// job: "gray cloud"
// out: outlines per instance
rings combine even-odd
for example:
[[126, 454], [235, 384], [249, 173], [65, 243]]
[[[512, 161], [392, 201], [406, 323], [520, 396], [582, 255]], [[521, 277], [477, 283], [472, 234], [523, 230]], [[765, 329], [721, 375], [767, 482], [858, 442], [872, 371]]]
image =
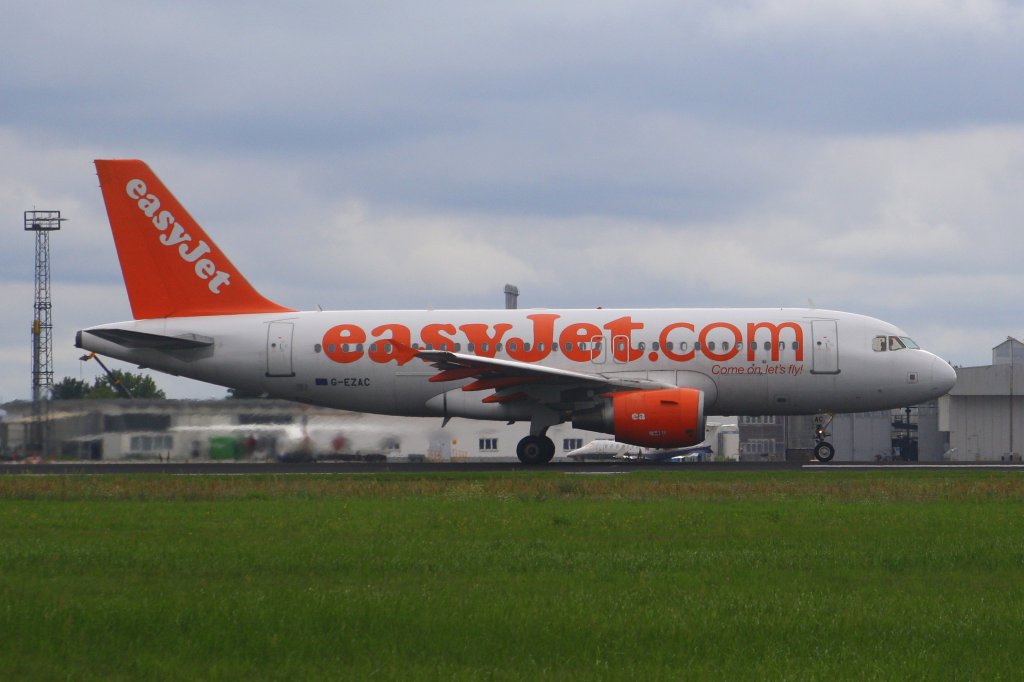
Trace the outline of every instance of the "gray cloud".
[[[299, 307], [498, 307], [505, 280], [521, 285], [524, 304], [546, 306], [638, 306], [803, 305], [843, 308], [891, 319], [953, 361], [984, 363], [990, 345], [1022, 329], [1015, 294], [1024, 284], [1017, 267], [1024, 213], [1024, 91], [1013, 81], [1024, 63], [1024, 10], [1019, 3], [978, 0], [828, 2], [819, 0], [521, 3], [501, 7], [477, 3], [162, 3], [107, 0], [82, 6], [41, 1], [8, 8], [0, 32], [0, 212], [10, 224], [0, 252], [0, 314], [12, 323], [0, 328], [0, 397], [27, 396], [32, 241], [17, 224], [25, 208], [61, 208], [71, 220], [54, 241], [56, 340], [63, 339], [58, 375], [79, 372], [69, 341], [76, 327], [129, 316], [91, 159], [144, 157], [261, 290], [271, 297]], [[182, 387], [205, 397], [220, 389]]]

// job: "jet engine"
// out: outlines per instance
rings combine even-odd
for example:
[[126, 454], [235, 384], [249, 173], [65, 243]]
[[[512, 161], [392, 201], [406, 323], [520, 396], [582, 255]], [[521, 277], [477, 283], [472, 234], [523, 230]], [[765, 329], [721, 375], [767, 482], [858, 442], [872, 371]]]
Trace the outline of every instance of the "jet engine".
[[605, 403], [597, 407], [573, 415], [572, 424], [574, 428], [614, 434], [617, 441], [645, 447], [661, 448], [684, 447], [703, 442], [705, 435], [704, 395], [700, 390], [689, 388], [670, 388], [666, 389], [626, 391], [609, 394]]

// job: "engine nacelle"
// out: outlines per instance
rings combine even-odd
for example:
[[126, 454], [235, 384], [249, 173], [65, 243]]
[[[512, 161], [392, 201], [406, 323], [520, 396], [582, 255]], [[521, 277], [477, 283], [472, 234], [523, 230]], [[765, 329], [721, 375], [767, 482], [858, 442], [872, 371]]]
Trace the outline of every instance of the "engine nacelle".
[[671, 388], [667, 389], [628, 391], [610, 394], [608, 402], [600, 407], [573, 415], [572, 427], [588, 430], [614, 434], [617, 441], [645, 447], [662, 448], [684, 447], [701, 443], [705, 437], [704, 395], [701, 391], [689, 388]]

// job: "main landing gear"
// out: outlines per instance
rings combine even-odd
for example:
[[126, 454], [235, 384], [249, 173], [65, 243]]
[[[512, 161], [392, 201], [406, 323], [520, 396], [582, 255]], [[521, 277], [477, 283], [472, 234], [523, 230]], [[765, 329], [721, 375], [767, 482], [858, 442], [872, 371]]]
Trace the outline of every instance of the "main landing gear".
[[555, 444], [546, 434], [548, 428], [563, 421], [562, 417], [555, 411], [548, 409], [537, 410], [532, 416], [529, 435], [520, 440], [517, 446], [517, 457], [525, 465], [542, 465], [551, 461], [555, 452]]
[[517, 446], [517, 456], [521, 462], [527, 465], [538, 465], [545, 464], [551, 461], [554, 455], [555, 449], [554, 443], [550, 438], [545, 435], [534, 436], [534, 434], [521, 439]]
[[835, 452], [834, 446], [826, 440], [832, 434], [827, 430], [832, 423], [833, 415], [829, 414], [827, 415], [816, 415], [814, 420], [815, 428], [815, 438], [814, 455], [817, 460], [821, 462], [828, 462], [833, 459]]

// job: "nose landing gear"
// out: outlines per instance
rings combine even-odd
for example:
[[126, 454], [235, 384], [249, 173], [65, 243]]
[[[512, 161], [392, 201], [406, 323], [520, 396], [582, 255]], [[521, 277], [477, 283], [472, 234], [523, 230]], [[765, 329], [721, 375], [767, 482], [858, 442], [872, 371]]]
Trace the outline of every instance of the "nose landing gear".
[[828, 414], [826, 415], [816, 415], [814, 420], [815, 430], [815, 437], [814, 455], [817, 460], [821, 462], [828, 462], [833, 459], [835, 452], [834, 446], [826, 440], [832, 435], [828, 430], [833, 420], [833, 415]]

